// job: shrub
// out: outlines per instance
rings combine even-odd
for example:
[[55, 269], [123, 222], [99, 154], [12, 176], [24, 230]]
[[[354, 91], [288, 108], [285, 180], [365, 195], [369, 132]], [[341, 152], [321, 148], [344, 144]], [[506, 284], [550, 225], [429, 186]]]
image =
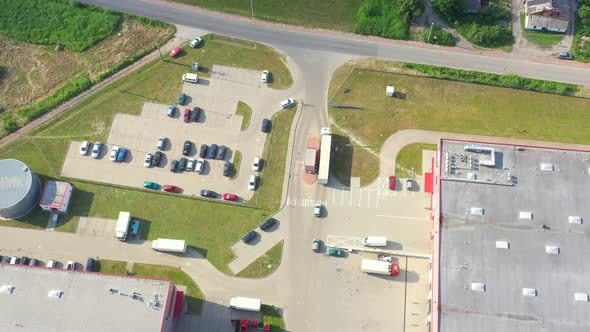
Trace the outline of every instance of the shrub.
[[0, 119], [2, 122], [2, 128], [5, 133], [5, 134], [9, 134], [19, 129], [20, 127], [17, 120], [14, 117], [12, 113], [5, 113], [0, 115]]
[[512, 31], [508, 28], [497, 25], [480, 25], [474, 22], [473, 21], [470, 25], [458, 27], [464, 37], [469, 41], [475, 44], [486, 47], [496, 47], [512, 43], [513, 39]]
[[454, 21], [462, 15], [464, 10], [467, 6], [466, 0], [432, 0], [432, 7], [442, 13], [450, 22]]
[[413, 19], [420, 15], [423, 9], [423, 4], [417, 0], [364, 0], [359, 9], [357, 15], [357, 22], [355, 26], [355, 32], [366, 35], [372, 35], [395, 39], [408, 39], [410, 24]]
[[423, 40], [428, 43], [439, 45], [448, 46], [455, 46], [455, 40], [452, 34], [435, 25], [432, 27], [432, 31], [429, 29], [426, 30], [423, 35]]

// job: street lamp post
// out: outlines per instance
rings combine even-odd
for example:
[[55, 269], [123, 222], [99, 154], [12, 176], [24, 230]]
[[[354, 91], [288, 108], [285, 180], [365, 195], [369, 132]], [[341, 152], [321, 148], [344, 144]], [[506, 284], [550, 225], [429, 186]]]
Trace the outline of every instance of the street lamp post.
[[161, 51], [160, 46], [158, 40], [156, 40], [156, 45], [158, 49], [161, 60], [164, 61]]
[[431, 26], [430, 31], [429, 33], [427, 42], [431, 41], [430, 40], [431, 35], [434, 23], [435, 22], [431, 22]]
[[254, 14], [253, 1], [255, 0], [250, 0], [251, 10], [251, 18], [254, 19]]

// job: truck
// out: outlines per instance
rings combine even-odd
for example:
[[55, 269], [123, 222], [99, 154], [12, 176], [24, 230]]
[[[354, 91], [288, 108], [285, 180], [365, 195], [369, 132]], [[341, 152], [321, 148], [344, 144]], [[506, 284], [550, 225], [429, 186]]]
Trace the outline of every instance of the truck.
[[240, 310], [258, 312], [261, 310], [261, 300], [259, 299], [240, 297], [235, 297], [230, 299], [230, 308], [238, 310]]
[[126, 241], [129, 231], [130, 221], [131, 223], [131, 217], [130, 212], [120, 211], [118, 219], [116, 224], [115, 233], [117, 239], [121, 241]]
[[386, 237], [374, 236], [369, 236], [367, 237], [362, 239], [362, 243], [364, 246], [375, 247], [383, 247], [387, 246], [387, 242]]
[[307, 149], [306, 147], [304, 168], [306, 173], [312, 174], [316, 174], [317, 172], [317, 149], [308, 147]]
[[330, 159], [332, 140], [331, 131], [329, 127], [322, 127], [321, 130], [320, 156], [320, 160], [318, 176], [318, 183], [324, 185], [328, 184], [330, 164]]
[[170, 252], [181, 253], [185, 253], [187, 245], [185, 240], [181, 240], [169, 239], [158, 238], [152, 242], [152, 249], [158, 251]]
[[399, 274], [399, 266], [397, 263], [393, 263], [388, 261], [372, 260], [366, 259], [362, 259], [361, 266], [361, 271], [367, 273], [387, 275], [395, 276]]

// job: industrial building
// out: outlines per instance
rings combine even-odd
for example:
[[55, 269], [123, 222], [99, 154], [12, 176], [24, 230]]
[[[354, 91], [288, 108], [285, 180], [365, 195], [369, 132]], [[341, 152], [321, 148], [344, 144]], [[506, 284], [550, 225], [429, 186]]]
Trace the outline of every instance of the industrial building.
[[140, 331], [169, 332], [174, 331], [176, 321], [181, 312], [183, 303], [183, 293], [177, 291], [175, 285], [168, 280], [144, 278], [79, 271], [17, 265], [0, 264], [0, 331], [83, 331], [87, 332], [122, 331]]
[[590, 217], [590, 152], [453, 140], [441, 140], [432, 163], [433, 171], [428, 178], [432, 179], [432, 250], [430, 306], [430, 331], [442, 332], [473, 331], [535, 332], [544, 331], [590, 331], [590, 285], [588, 281], [590, 262], [584, 259], [590, 251], [587, 221]]
[[30, 170], [28, 166], [19, 160], [11, 159], [0, 160], [0, 219], [14, 219], [21, 218], [32, 210], [38, 203], [41, 190], [41, 183], [38, 176]]
[[70, 183], [66, 182], [58, 181], [46, 181], [40, 198], [39, 205], [43, 210], [54, 212], [63, 213], [67, 212], [69, 205], [72, 193], [73, 188]]

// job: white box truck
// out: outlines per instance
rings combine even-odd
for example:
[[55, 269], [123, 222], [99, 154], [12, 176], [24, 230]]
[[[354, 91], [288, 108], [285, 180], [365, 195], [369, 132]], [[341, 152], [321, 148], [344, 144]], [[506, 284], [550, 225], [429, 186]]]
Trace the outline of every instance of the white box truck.
[[258, 312], [261, 310], [261, 300], [259, 299], [240, 297], [235, 297], [230, 299], [230, 308], [240, 310]]
[[115, 234], [117, 239], [121, 241], [126, 241], [129, 230], [130, 223], [131, 221], [131, 217], [130, 212], [128, 212], [120, 211], [118, 219], [116, 225]]
[[152, 249], [158, 251], [170, 252], [181, 253], [185, 253], [187, 245], [185, 240], [166, 239], [160, 238], [153, 241], [152, 244]]
[[399, 272], [399, 266], [398, 264], [386, 261], [375, 260], [363, 259], [361, 263], [361, 271], [367, 273], [379, 274], [386, 275], [396, 276]]
[[317, 183], [327, 185], [329, 180], [330, 158], [332, 146], [332, 140], [331, 131], [329, 127], [322, 127], [321, 130], [320, 155], [320, 161], [319, 165], [318, 178]]
[[364, 246], [375, 247], [383, 247], [387, 246], [387, 242], [386, 237], [370, 236], [367, 237], [362, 239], [362, 243]]

